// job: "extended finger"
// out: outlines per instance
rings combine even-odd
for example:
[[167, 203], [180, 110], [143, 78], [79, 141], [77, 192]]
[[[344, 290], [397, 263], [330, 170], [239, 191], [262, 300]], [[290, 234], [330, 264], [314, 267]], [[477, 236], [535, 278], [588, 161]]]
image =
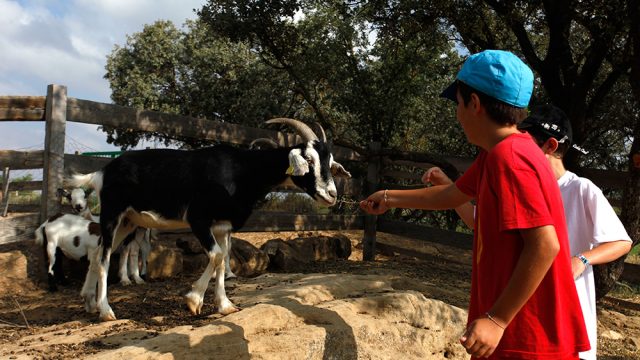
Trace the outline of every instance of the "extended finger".
[[490, 346], [486, 344], [480, 344], [480, 345], [476, 351], [471, 355], [478, 358], [480, 358], [486, 357], [490, 356], [494, 349]]
[[469, 349], [476, 343], [475, 336], [473, 336], [470, 332], [468, 328], [467, 330], [462, 336], [460, 339], [460, 342], [465, 349], [466, 349], [467, 353], [471, 354], [470, 350]]

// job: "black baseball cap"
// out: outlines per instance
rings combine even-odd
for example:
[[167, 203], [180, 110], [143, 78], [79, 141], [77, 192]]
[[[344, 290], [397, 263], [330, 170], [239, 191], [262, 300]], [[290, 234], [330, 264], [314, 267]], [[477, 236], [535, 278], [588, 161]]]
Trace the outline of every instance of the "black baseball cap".
[[531, 112], [529, 116], [518, 125], [518, 129], [525, 130], [533, 135], [540, 135], [555, 138], [558, 142], [571, 144], [573, 140], [571, 124], [566, 114], [559, 108], [553, 105], [549, 104], [535, 107]]

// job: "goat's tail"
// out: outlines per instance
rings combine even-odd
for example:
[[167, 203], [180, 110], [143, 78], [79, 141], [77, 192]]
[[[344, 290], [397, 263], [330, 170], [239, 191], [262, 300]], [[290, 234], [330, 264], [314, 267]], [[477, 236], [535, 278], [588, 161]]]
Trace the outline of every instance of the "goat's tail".
[[68, 178], [66, 178], [64, 182], [65, 186], [70, 187], [78, 188], [84, 186], [88, 186], [92, 188], [99, 194], [103, 184], [103, 172], [104, 171], [100, 170], [89, 174], [75, 174]]
[[46, 243], [46, 239], [45, 226], [48, 222], [45, 222], [36, 229], [35, 234], [35, 241], [36, 245], [41, 246], [42, 246]]

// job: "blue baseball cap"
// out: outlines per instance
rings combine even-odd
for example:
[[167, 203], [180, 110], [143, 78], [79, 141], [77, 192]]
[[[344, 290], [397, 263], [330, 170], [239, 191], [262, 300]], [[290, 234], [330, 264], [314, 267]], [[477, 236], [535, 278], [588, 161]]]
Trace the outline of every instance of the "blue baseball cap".
[[527, 107], [533, 90], [533, 72], [523, 61], [511, 52], [499, 50], [486, 50], [469, 56], [456, 76], [456, 81], [441, 93], [441, 97], [457, 102], [457, 80], [462, 82], [476, 90], [510, 105], [521, 108]]

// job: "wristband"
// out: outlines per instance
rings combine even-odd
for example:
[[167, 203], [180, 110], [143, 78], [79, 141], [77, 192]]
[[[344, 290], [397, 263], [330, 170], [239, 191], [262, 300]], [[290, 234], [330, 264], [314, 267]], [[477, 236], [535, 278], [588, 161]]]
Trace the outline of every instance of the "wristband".
[[384, 205], [388, 208], [389, 208], [388, 203], [388, 197], [387, 195], [388, 189], [385, 189], [384, 192], [383, 197], [384, 201]]
[[582, 254], [578, 254], [578, 255], [573, 256], [577, 258], [584, 264], [585, 267], [590, 265], [590, 263], [588, 259]]
[[506, 327], [502, 325], [493, 318], [489, 312], [486, 312], [485, 314], [488, 319], [490, 320], [499, 327], [504, 330], [506, 329]]

